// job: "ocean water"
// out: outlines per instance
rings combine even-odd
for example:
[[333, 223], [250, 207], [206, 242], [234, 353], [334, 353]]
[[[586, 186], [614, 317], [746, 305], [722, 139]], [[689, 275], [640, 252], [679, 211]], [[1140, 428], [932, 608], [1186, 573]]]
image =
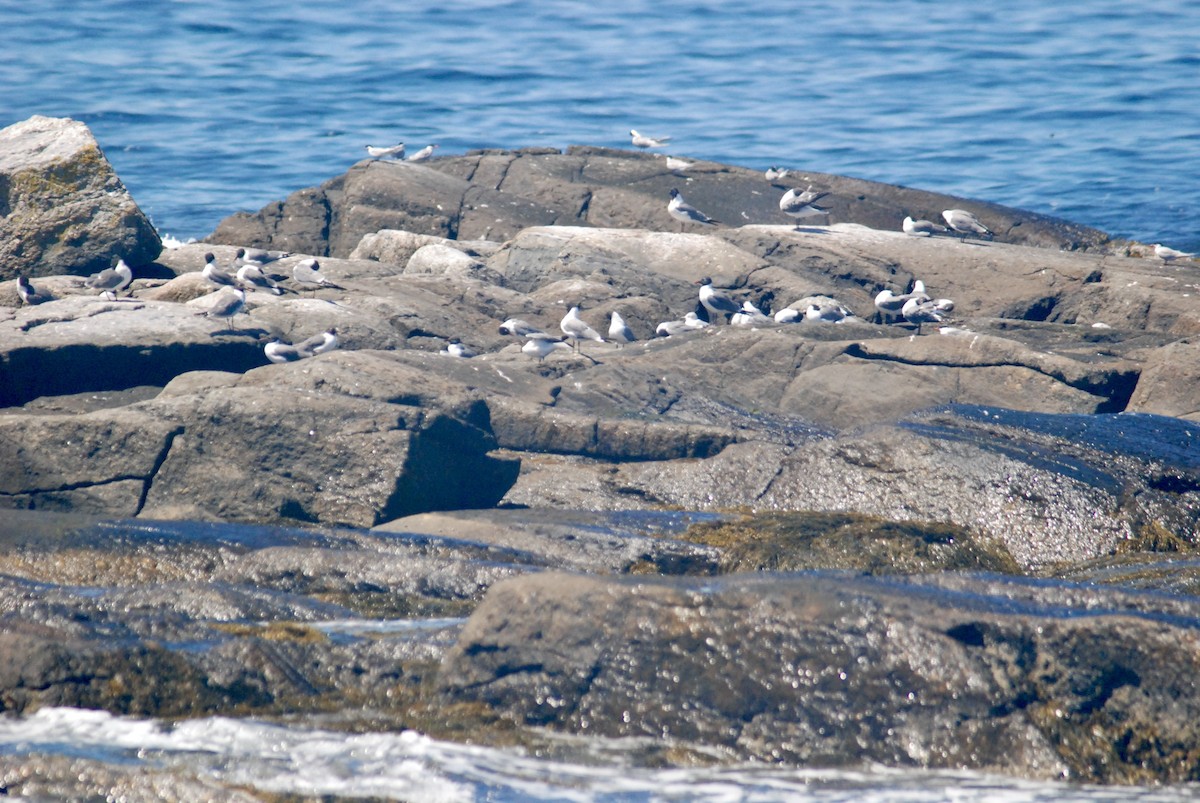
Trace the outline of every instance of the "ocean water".
[[484, 147], [628, 145], [628, 128], [674, 137], [669, 153], [762, 168], [774, 164], [861, 177], [983, 199], [1064, 217], [1124, 237], [1194, 249], [1200, 247], [1200, 4], [1170, 0], [952, 4], [918, 0], [755, 0], [614, 0], [605, 4], [560, 0], [454, 0], [423, 4], [242, 0], [66, 0], [56, 3], [0, 4], [7, 56], [0, 60], [0, 125], [36, 114], [74, 117], [88, 123], [128, 187], [162, 232], [181, 238], [204, 236], [232, 211], [249, 210], [336, 175], [364, 156], [363, 145], [407, 142], [410, 152], [435, 141], [446, 154]]

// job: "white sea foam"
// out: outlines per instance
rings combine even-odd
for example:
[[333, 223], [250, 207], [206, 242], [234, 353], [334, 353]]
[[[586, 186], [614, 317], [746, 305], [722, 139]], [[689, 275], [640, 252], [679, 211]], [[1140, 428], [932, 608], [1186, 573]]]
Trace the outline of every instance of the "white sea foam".
[[1110, 788], [1023, 781], [975, 773], [889, 770], [799, 770], [758, 765], [727, 768], [653, 770], [630, 767], [623, 757], [645, 745], [642, 741], [563, 737], [563, 748], [578, 748], [581, 762], [543, 759], [523, 752], [441, 742], [412, 731], [351, 734], [219, 717], [184, 721], [170, 727], [152, 720], [117, 717], [101, 712], [49, 707], [24, 718], [0, 717], [0, 757], [63, 754], [129, 766], [130, 761], [186, 773], [218, 783], [283, 794], [330, 795], [454, 803], [483, 799], [496, 801], [541, 800], [570, 801], [786, 801], [900, 803], [952, 800], [997, 803], [1040, 803], [1044, 801], [1137, 801], [1161, 803], [1194, 799], [1197, 787]]

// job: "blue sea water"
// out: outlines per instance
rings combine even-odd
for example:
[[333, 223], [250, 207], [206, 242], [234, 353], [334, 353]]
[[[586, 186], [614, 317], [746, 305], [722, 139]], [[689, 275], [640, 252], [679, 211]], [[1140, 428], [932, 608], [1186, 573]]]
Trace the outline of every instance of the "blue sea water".
[[433, 141], [447, 154], [483, 147], [595, 145], [628, 146], [628, 129], [674, 136], [670, 153], [761, 168], [777, 164], [926, 188], [1053, 214], [1125, 237], [1191, 249], [1200, 247], [1200, 4], [1176, 0], [977, 3], [937, 3], [926, 0], [756, 0], [611, 0], [605, 4], [555, 0], [456, 0], [423, 4], [242, 0], [66, 0], [54, 3], [0, 3], [6, 55], [0, 61], [0, 126], [37, 114], [74, 117], [88, 123], [135, 198], [163, 232], [182, 238], [203, 236], [232, 211], [249, 210], [336, 175], [364, 156], [363, 145], [406, 141], [411, 151]]

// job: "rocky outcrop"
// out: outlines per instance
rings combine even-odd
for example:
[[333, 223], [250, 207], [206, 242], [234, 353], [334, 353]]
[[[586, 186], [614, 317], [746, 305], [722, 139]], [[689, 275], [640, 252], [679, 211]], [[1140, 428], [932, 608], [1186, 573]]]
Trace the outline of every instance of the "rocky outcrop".
[[120, 257], [133, 267], [153, 261], [163, 249], [158, 234], [120, 181], [85, 124], [70, 119], [37, 116], [0, 130], [0, 281], [20, 275], [33, 276], [60, 274], [86, 275], [113, 266]]

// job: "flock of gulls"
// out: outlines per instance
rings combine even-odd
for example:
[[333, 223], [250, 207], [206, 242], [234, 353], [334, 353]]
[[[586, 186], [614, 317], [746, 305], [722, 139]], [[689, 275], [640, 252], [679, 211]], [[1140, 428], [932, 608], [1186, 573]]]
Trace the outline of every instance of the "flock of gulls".
[[[722, 321], [733, 327], [752, 327], [803, 323], [842, 323], [856, 318], [852, 310], [828, 296], [810, 297], [769, 315], [748, 300], [737, 301], [728, 291], [714, 287], [711, 277], [700, 279], [696, 307], [681, 319], [665, 321], [656, 326], [655, 337], [669, 337], [710, 327]], [[290, 277], [275, 273], [267, 266], [290, 255], [284, 252], [239, 248], [230, 269], [221, 267], [213, 253], [206, 253], [202, 276], [216, 296], [207, 310], [197, 314], [231, 321], [246, 310], [246, 291], [259, 291], [279, 295], [285, 291], [279, 284]], [[526, 340], [520, 351], [541, 361], [558, 350], [572, 351], [586, 357], [581, 348], [582, 341], [609, 342], [619, 347], [638, 340], [619, 312], [612, 311], [606, 338], [581, 317], [579, 306], [573, 306], [560, 321], [561, 336], [549, 333], [524, 320], [512, 317], [501, 324], [498, 332]], [[920, 335], [922, 325], [942, 323], [954, 308], [953, 300], [929, 296], [920, 279], [903, 295], [886, 288], [874, 298], [875, 314], [880, 322], [907, 321]], [[950, 209], [941, 212], [945, 225], [905, 216], [901, 231], [912, 237], [954, 236], [991, 239], [993, 234], [971, 211]], [[265, 357], [273, 363], [294, 362], [339, 348], [337, 330], [332, 328], [292, 345], [277, 337], [264, 344]], [[809, 187], [787, 189], [779, 201], [780, 212], [797, 221], [824, 216], [830, 210], [818, 203], [830, 194]], [[86, 286], [115, 301], [134, 279], [130, 268], [121, 258], [114, 266], [87, 277]], [[314, 257], [293, 264], [290, 279], [300, 290], [344, 289], [326, 279]], [[672, 188], [666, 210], [671, 218], [682, 223], [717, 226], [722, 224], [687, 202], [678, 189]], [[438, 146], [433, 143], [406, 157], [404, 142], [389, 146], [365, 145], [369, 158], [418, 162], [430, 158]], [[17, 289], [23, 304], [34, 305], [53, 300], [53, 295], [19, 275]], [[631, 144], [640, 149], [664, 148], [671, 140], [668, 136], [650, 137], [630, 129]], [[1195, 258], [1193, 254], [1154, 244], [1154, 255], [1164, 263]], [[457, 358], [471, 358], [477, 354], [457, 338], [450, 338], [442, 353]], [[787, 178], [792, 171], [772, 165], [763, 174], [772, 185]], [[667, 168], [673, 171], [685, 171], [693, 163], [667, 156]]]

